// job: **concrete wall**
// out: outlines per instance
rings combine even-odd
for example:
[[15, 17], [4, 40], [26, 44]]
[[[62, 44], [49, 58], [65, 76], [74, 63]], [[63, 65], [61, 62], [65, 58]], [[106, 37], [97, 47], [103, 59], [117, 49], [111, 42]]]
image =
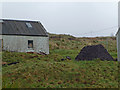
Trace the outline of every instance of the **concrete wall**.
[[120, 61], [120, 32], [119, 32], [116, 37], [117, 39], [117, 53], [118, 61]]
[[32, 52], [34, 49], [34, 52], [38, 52], [39, 53], [41, 51], [47, 54], [49, 54], [49, 37], [45, 37], [35, 36], [16, 36], [6, 35], [2, 35], [3, 41], [3, 50], [13, 51], [20, 52], [29, 52], [31, 49], [28, 48], [28, 40], [33, 40], [33, 48]]
[[[120, 61], [120, 31], [119, 31], [116, 36], [117, 40], [117, 51], [118, 61]], [[120, 28], [120, 2], [118, 2], [118, 28]]]

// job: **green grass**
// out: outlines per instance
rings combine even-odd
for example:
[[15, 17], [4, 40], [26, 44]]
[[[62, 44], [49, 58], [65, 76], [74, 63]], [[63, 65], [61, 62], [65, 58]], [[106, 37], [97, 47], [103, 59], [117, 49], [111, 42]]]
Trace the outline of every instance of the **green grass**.
[[[93, 39], [83, 38], [76, 38], [71, 36], [65, 35], [60, 35], [61, 38], [50, 38], [50, 53], [51, 54], [47, 55], [29, 54], [25, 53], [9, 52], [3, 51], [2, 56], [3, 54], [3, 61], [8, 63], [15, 62], [19, 62], [17, 61], [21, 62], [15, 65], [7, 65], [3, 66], [2, 70], [3, 72], [3, 79], [2, 84], [3, 88], [118, 88], [118, 62], [116, 61], [102, 61], [98, 59], [91, 61], [75, 61], [75, 58], [82, 48], [83, 47], [87, 45], [87, 43], [95, 44], [99, 44], [98, 40], [103, 38], [96, 38], [93, 42]], [[110, 38], [110, 44], [108, 49], [109, 53], [113, 56], [114, 60], [117, 56], [115, 40], [111, 41], [112, 38]], [[62, 57], [64, 60], [66, 56], [70, 56], [72, 60], [69, 60], [61, 61]], [[68, 40], [68, 38], [74, 38], [74, 40]], [[58, 37], [60, 36], [58, 35], [52, 35]], [[104, 37], [103, 40], [107, 40]], [[106, 44], [102, 44], [105, 46], [106, 48]], [[55, 44], [58, 43], [59, 41], [59, 44]], [[52, 36], [51, 34], [50, 37]]]

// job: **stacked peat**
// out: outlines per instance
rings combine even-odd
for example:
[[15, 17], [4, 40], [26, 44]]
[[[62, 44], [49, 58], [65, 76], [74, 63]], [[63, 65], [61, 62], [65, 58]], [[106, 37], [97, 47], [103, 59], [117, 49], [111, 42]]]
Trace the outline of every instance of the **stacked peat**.
[[77, 57], [74, 59], [78, 61], [81, 60], [91, 60], [98, 59], [98, 58], [102, 60], [111, 60], [109, 61], [114, 60], [112, 57], [107, 51], [101, 44], [97, 45], [93, 45], [84, 47], [81, 51], [77, 56]]

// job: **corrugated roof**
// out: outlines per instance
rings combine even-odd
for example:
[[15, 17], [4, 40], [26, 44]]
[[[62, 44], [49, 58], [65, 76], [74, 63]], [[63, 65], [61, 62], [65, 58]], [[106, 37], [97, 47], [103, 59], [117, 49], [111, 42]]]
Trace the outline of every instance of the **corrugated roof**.
[[[38, 21], [29, 21], [19, 20], [15, 20], [1, 19], [3, 20], [2, 25], [2, 33], [0, 33], [0, 34], [5, 35], [21, 35], [36, 36], [48, 36], [48, 34], [42, 24]], [[31, 27], [27, 26], [29, 25], [33, 26]], [[25, 23], [30, 23], [28, 25]]]

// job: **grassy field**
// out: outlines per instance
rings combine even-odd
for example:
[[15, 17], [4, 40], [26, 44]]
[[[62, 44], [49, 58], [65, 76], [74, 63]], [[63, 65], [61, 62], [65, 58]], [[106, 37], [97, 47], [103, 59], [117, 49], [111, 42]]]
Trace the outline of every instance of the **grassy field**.
[[[8, 63], [15, 62], [20, 62], [20, 63], [13, 65], [7, 65], [3, 66], [2, 70], [3, 72], [3, 79], [2, 84], [3, 88], [118, 88], [118, 77], [120, 79], [118, 76], [118, 62], [116, 61], [102, 61], [98, 59], [97, 60], [89, 61], [75, 61], [75, 58], [83, 47], [87, 45], [91, 45], [102, 44], [108, 51], [113, 57], [115, 60], [117, 57], [116, 41], [115, 37], [111, 37], [83, 38], [76, 38], [72, 36], [68, 35], [60, 35], [50, 34], [50, 39], [49, 43], [50, 49], [50, 54], [48, 55], [43, 55], [33, 54], [23, 53], [11, 52], [3, 51], [2, 55], [3, 55], [2, 59], [3, 61]], [[66, 56], [68, 56], [72, 59], [70, 60], [65, 59], [66, 58]], [[61, 58], [66, 60], [61, 62]]]

